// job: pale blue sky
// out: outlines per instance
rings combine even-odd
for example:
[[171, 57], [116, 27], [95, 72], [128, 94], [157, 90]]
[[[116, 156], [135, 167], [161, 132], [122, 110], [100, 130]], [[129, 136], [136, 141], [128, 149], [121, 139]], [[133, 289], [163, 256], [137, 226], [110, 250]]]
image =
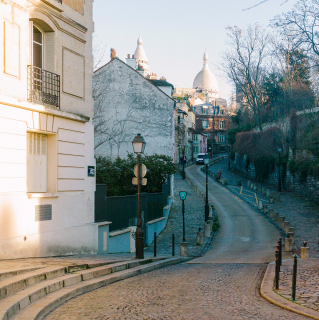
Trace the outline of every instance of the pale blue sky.
[[262, 0], [179, 0], [137, 0], [133, 1], [125, 0], [108, 1], [104, 0], [94, 0], [95, 35], [97, 40], [106, 46], [106, 52], [108, 56], [111, 48], [115, 48], [118, 57], [124, 61], [128, 53], [133, 54], [136, 48], [136, 42], [139, 34], [141, 34], [145, 51], [152, 71], [159, 76], [165, 76], [169, 82], [180, 87], [192, 87], [195, 76], [201, 70], [204, 51], [207, 47], [210, 68], [215, 74], [218, 80], [221, 92], [221, 97], [229, 99], [232, 88], [218, 68], [218, 63], [221, 59], [221, 54], [225, 47], [227, 26], [237, 26], [242, 28], [252, 23], [258, 23], [264, 26], [268, 25], [270, 19], [284, 11], [289, 11], [298, 0], [290, 0], [283, 4], [284, 0], [269, 0], [259, 6], [247, 11], [242, 11]]

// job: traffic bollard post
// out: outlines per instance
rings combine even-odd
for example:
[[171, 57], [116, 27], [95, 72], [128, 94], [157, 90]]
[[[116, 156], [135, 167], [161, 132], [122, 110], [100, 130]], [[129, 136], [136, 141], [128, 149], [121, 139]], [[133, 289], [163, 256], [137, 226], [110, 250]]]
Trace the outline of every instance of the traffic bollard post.
[[279, 288], [279, 251], [277, 248], [275, 251], [275, 289], [278, 290]]
[[175, 256], [175, 236], [176, 235], [172, 234], [172, 256]]
[[297, 271], [297, 256], [295, 253], [294, 257], [293, 266], [293, 270], [292, 287], [292, 301], [295, 301], [296, 297], [296, 287]]
[[156, 232], [154, 232], [154, 257], [156, 257], [156, 256], [157, 251], [156, 253], [157, 247], [156, 239], [157, 241], [156, 236]]
[[282, 264], [282, 238], [279, 238], [279, 243], [278, 241], [279, 245], [279, 266], [283, 265]]

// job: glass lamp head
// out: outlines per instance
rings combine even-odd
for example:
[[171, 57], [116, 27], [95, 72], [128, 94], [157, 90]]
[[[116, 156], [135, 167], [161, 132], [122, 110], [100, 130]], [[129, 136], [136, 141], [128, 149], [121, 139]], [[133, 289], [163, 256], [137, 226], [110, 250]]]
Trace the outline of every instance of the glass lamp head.
[[280, 152], [282, 151], [282, 150], [280, 146], [279, 145], [277, 149], [279, 153]]
[[132, 143], [133, 149], [135, 154], [140, 154], [144, 153], [144, 151], [146, 143], [144, 139], [141, 135], [142, 134], [137, 134], [133, 140]]

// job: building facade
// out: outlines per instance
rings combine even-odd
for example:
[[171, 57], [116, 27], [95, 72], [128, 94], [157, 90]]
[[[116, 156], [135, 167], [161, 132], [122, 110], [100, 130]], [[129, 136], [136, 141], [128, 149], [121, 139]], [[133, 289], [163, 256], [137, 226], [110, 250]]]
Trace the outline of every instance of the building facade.
[[92, 0], [64, 0], [0, 0], [0, 173], [0, 258], [9, 258], [87, 253], [97, 253], [97, 227], [94, 223], [94, 198], [95, 184], [94, 171], [93, 124], [92, 71], [93, 67], [92, 46], [93, 21], [92, 16]]
[[174, 115], [175, 101], [161, 89], [155, 85], [139, 71], [117, 58], [115, 58], [94, 73], [93, 88], [96, 88], [95, 98], [95, 151], [96, 155], [125, 158], [128, 152], [133, 152], [132, 145], [132, 141], [137, 133], [141, 133], [146, 142], [145, 154], [163, 154], [174, 158]]

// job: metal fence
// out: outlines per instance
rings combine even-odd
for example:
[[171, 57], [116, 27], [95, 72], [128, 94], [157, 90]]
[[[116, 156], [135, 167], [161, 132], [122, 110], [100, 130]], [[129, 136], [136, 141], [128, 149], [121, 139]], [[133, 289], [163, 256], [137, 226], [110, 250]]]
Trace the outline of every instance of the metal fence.
[[28, 65], [28, 101], [33, 102], [52, 105], [60, 109], [60, 76], [51, 72], [42, 69], [34, 66]]
[[[126, 228], [130, 226], [136, 226], [137, 220], [137, 195], [110, 197], [106, 197], [106, 185], [96, 184], [95, 201], [95, 222], [111, 221], [111, 222], [109, 231], [113, 231]], [[145, 227], [145, 221], [151, 221], [163, 217], [163, 209], [167, 202], [167, 198], [170, 194], [170, 180], [168, 179], [167, 183], [163, 187], [163, 192], [150, 194], [144, 193], [141, 194], [141, 201], [142, 219]]]

